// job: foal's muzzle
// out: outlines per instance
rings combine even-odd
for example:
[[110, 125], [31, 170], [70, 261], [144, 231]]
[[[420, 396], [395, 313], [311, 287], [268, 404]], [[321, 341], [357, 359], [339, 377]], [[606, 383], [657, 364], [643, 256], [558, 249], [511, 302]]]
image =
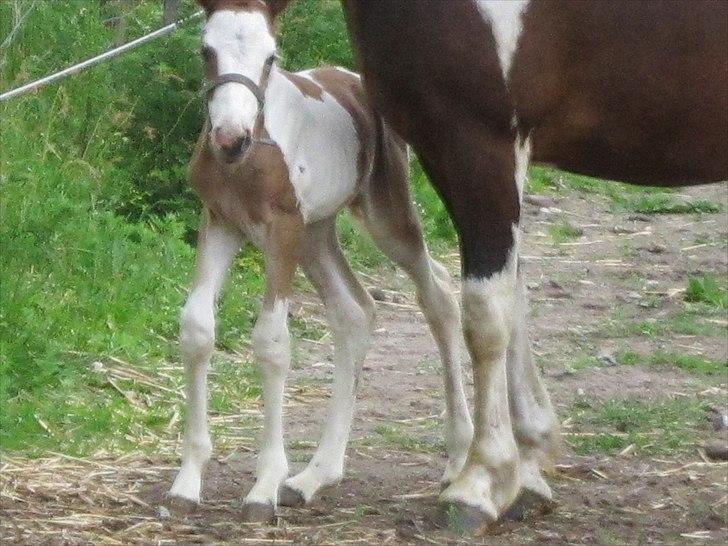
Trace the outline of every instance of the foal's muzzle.
[[236, 161], [242, 158], [251, 146], [252, 140], [250, 132], [246, 130], [242, 134], [230, 132], [220, 128], [213, 129], [212, 138], [214, 143], [217, 148], [226, 162], [231, 163]]

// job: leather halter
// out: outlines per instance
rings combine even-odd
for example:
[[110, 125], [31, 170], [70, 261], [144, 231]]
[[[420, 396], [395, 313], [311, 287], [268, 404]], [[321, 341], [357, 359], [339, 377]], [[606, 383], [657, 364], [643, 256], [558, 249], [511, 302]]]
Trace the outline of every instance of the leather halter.
[[[251, 79], [241, 74], [235, 73], [227, 73], [219, 75], [215, 78], [207, 81], [203, 88], [207, 101], [209, 101], [214, 91], [221, 86], [230, 83], [235, 83], [243, 85], [253, 94], [257, 101], [258, 107], [251, 138], [251, 143], [278, 147], [277, 143], [271, 139], [259, 136], [263, 126], [263, 113], [265, 102], [265, 95], [273, 65], [278, 58], [278, 55], [274, 53], [266, 59], [259, 84], [257, 84]], [[208, 109], [208, 121], [209, 119], [209, 107]], [[211, 127], [211, 122], [207, 124]]]

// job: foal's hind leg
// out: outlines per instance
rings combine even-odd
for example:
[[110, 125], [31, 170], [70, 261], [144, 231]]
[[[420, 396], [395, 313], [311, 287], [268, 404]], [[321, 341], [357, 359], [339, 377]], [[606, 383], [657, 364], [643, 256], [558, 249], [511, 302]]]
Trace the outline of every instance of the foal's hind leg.
[[473, 425], [468, 411], [462, 378], [460, 351], [461, 333], [459, 308], [454, 296], [449, 274], [443, 266], [429, 256], [423, 237], [421, 226], [408, 187], [408, 164], [404, 147], [388, 134], [385, 127], [381, 158], [368, 184], [352, 207], [353, 212], [361, 219], [377, 244], [387, 256], [404, 269], [416, 285], [417, 299], [438, 346], [444, 369], [446, 408], [445, 436], [448, 454], [448, 462], [441, 480], [445, 486], [458, 474], [464, 465], [473, 434]]
[[300, 505], [309, 501], [322, 487], [338, 482], [343, 475], [344, 459], [354, 407], [355, 391], [364, 358], [368, 349], [374, 312], [372, 300], [356, 279], [344, 257], [337, 241], [333, 220], [326, 220], [307, 228], [307, 239], [302, 259], [303, 268], [323, 300], [334, 337], [334, 362], [335, 366], [331, 398], [324, 430], [316, 452], [307, 467], [299, 474], [287, 480], [280, 493], [280, 504], [290, 506]]

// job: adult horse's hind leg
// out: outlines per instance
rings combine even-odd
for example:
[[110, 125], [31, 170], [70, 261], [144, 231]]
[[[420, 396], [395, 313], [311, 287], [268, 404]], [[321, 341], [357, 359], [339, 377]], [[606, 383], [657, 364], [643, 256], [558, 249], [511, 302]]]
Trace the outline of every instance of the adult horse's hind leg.
[[378, 159], [371, 177], [364, 185], [362, 192], [352, 206], [353, 212], [364, 224], [377, 244], [387, 256], [404, 269], [416, 285], [417, 299], [438, 346], [443, 365], [446, 406], [445, 436], [448, 454], [448, 461], [441, 481], [445, 486], [462, 470], [472, 438], [473, 427], [468, 410], [462, 379], [460, 356], [460, 313], [447, 270], [429, 256], [423, 237], [421, 225], [409, 191], [408, 160], [404, 145], [385, 125], [382, 129]]
[[215, 300], [228, 270], [241, 245], [242, 236], [214, 218], [207, 212], [199, 234], [197, 249], [197, 271], [193, 287], [181, 315], [180, 347], [186, 375], [187, 410], [181, 467], [168, 495], [176, 504], [199, 504], [202, 471], [211, 454], [212, 446], [209, 436], [207, 417], [207, 371], [214, 344]]
[[560, 451], [559, 422], [551, 404], [549, 395], [533, 362], [531, 347], [527, 329], [527, 298], [521, 270], [517, 275], [516, 297], [514, 308], [515, 322], [507, 355], [507, 362], [506, 366], [511, 417], [513, 428], [519, 451], [523, 501], [527, 503], [529, 496], [534, 494], [541, 499], [551, 499], [550, 489], [541, 476], [541, 469], [551, 470]]
[[373, 301], [356, 279], [344, 257], [336, 238], [334, 220], [330, 219], [308, 226], [302, 263], [305, 272], [323, 301], [334, 338], [334, 362], [335, 366], [331, 398], [325, 425], [318, 447], [311, 461], [303, 471], [285, 481], [280, 493], [280, 505], [295, 506], [309, 502], [322, 487], [338, 482], [343, 474], [345, 452], [348, 441], [355, 400], [355, 392], [364, 358], [369, 347], [374, 313]]

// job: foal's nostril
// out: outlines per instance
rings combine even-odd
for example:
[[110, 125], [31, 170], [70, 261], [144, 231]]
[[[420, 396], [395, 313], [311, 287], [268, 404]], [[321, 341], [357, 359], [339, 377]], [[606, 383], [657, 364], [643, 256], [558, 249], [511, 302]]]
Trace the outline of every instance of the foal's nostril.
[[216, 128], [214, 132], [214, 140], [222, 152], [231, 157], [239, 155], [249, 147], [251, 140], [249, 132], [245, 131], [243, 135], [236, 134]]

